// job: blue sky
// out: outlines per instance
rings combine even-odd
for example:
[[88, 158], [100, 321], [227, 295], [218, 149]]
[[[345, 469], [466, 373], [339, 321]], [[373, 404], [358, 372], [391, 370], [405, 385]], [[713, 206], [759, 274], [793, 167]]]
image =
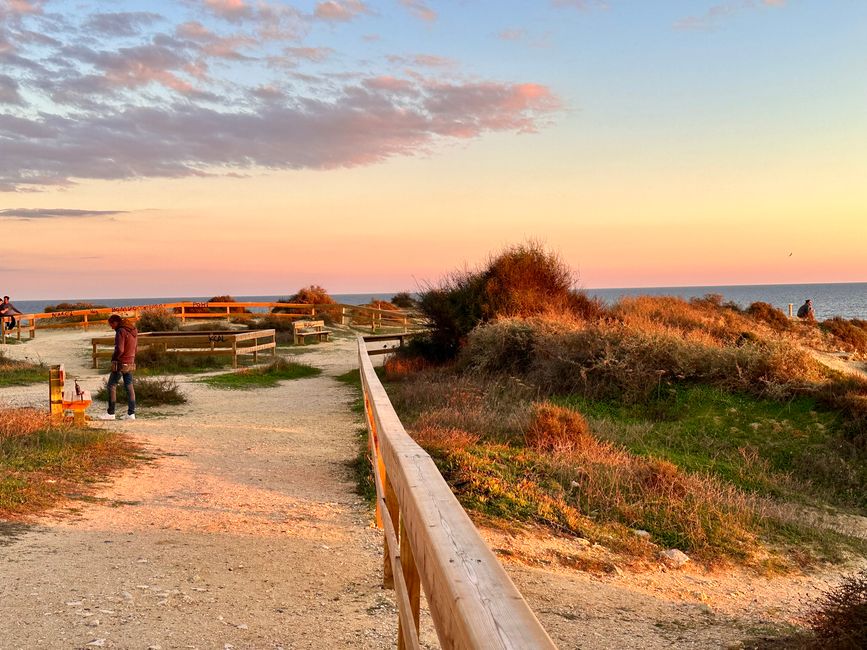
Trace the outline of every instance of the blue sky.
[[[528, 236], [541, 239], [564, 253], [593, 286], [865, 280], [862, 253], [851, 243], [867, 237], [867, 154], [867, 3], [847, 0], [558, 0], [522, 1], [213, 0], [88, 2], [81, 0], [0, 0], [0, 225], [16, 250], [15, 281], [27, 283], [45, 226], [75, 242], [85, 220], [96, 228], [138, 219], [157, 225], [227, 219], [226, 206], [256, 217], [260, 230], [288, 228], [285, 216], [302, 210], [337, 224], [317, 245], [328, 250], [335, 238], [369, 236], [358, 223], [388, 224], [371, 230], [411, 253], [402, 266], [391, 264], [335, 289], [405, 287], [398, 277], [427, 276]], [[804, 252], [784, 266], [766, 261], [759, 238], [780, 238], [780, 248]], [[443, 219], [464, 231], [462, 242], [439, 242]], [[736, 237], [747, 228], [762, 233], [744, 246]], [[689, 253], [706, 247], [714, 241], [710, 257]], [[271, 242], [249, 237], [251, 250]], [[414, 226], [396, 240], [409, 215]]]

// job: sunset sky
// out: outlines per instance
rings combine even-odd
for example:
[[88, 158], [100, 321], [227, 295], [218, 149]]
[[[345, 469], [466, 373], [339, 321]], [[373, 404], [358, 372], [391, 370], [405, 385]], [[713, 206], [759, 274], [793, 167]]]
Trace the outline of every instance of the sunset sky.
[[285, 294], [315, 282], [335, 293], [411, 290], [455, 267], [476, 263], [503, 246], [532, 238], [557, 251], [577, 270], [582, 287], [605, 287], [867, 281], [867, 2], [848, 0], [327, 0], [181, 0], [169, 1], [0, 0], [0, 290], [19, 298]]

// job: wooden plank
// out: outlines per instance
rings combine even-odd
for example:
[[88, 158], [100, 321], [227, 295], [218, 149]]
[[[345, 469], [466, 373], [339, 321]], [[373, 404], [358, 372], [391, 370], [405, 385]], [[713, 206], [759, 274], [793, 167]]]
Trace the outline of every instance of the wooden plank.
[[381, 455], [398, 499], [401, 515], [430, 608], [438, 637], [443, 648], [518, 648], [553, 649], [554, 645], [494, 555], [486, 545], [438, 471], [430, 456], [407, 435], [375, 373], [361, 337], [359, 337], [359, 362], [362, 381], [372, 413]]

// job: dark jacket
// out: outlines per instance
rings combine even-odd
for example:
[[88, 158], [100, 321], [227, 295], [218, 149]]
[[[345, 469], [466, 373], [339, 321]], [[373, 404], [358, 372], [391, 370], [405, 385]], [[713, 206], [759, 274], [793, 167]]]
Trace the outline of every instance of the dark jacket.
[[115, 346], [111, 361], [116, 361], [121, 364], [134, 364], [137, 347], [137, 329], [132, 324], [122, 324], [116, 329], [115, 338]]

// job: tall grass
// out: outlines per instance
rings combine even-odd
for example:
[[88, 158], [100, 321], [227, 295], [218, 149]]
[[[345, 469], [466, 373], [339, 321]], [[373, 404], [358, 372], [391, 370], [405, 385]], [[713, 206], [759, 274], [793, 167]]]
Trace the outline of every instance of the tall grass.
[[48, 368], [42, 363], [37, 364], [26, 361], [16, 360], [7, 357], [3, 351], [0, 351], [0, 386], [6, 386], [25, 385], [47, 381], [48, 377]]
[[46, 412], [29, 409], [17, 409], [1, 408], [0, 413], [0, 519], [18, 519], [38, 513], [54, 505], [70, 493], [88, 491], [96, 481], [104, 479], [111, 472], [131, 464], [140, 450], [124, 436], [110, 430], [76, 428], [67, 424], [51, 426]]

